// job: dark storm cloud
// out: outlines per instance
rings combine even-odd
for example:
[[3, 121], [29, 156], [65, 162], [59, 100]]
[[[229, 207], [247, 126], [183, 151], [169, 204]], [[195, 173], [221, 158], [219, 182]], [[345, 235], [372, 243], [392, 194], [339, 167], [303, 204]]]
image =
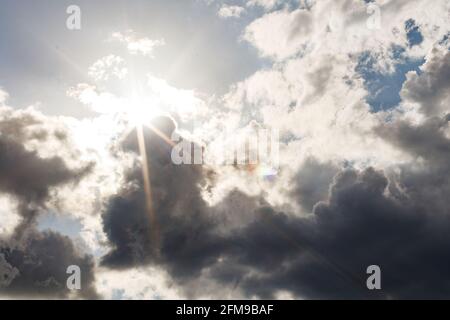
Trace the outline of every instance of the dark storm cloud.
[[377, 129], [380, 135], [386, 138], [390, 143], [406, 152], [419, 161], [412, 164], [408, 164], [400, 166], [398, 176], [390, 186], [390, 190], [393, 195], [400, 199], [407, 198], [408, 203], [420, 209], [422, 213], [433, 216], [437, 219], [447, 215], [450, 211], [450, 203], [447, 198], [450, 193], [450, 141], [446, 136], [445, 131], [449, 129], [449, 118], [448, 116], [441, 118], [432, 118], [419, 125], [413, 125], [403, 122], [383, 126]]
[[[250, 293], [256, 292], [265, 297], [271, 297], [276, 290], [288, 290], [304, 297], [315, 298], [448, 298], [450, 255], [449, 235], [450, 227], [449, 217], [445, 215], [433, 216], [434, 212], [427, 212], [418, 207], [389, 198], [385, 193], [388, 181], [383, 174], [371, 169], [359, 173], [355, 171], [344, 171], [337, 176], [333, 185], [329, 202], [316, 205], [313, 219], [289, 218], [268, 210], [269, 226], [261, 231], [262, 226], [249, 226], [250, 230], [244, 230], [242, 234], [251, 235], [254, 229], [267, 238], [271, 228], [273, 237], [285, 235], [286, 241], [284, 249], [280, 246], [277, 250], [273, 260], [277, 261], [270, 272], [264, 272], [262, 276], [248, 277], [241, 285]], [[366, 268], [374, 264], [380, 266], [382, 271], [382, 290], [378, 292], [370, 292], [365, 288]], [[270, 250], [264, 251], [267, 245], [259, 247], [259, 252], [271, 256]], [[253, 260], [243, 262], [261, 268], [262, 263], [257, 263]], [[258, 244], [262, 237], [252, 241]], [[253, 255], [243, 255], [247, 260]]]
[[[223, 242], [214, 231], [217, 224], [200, 195], [199, 189], [205, 182], [205, 177], [201, 166], [177, 166], [172, 163], [170, 155], [173, 148], [150, 130], [146, 128], [145, 133], [146, 148], [148, 155], [148, 164], [150, 168], [153, 206], [157, 217], [158, 232], [160, 236], [160, 253], [156, 254], [151, 250], [153, 233], [155, 229], [151, 228], [149, 216], [146, 210], [144, 189], [142, 185], [142, 172], [139, 163], [127, 173], [127, 184], [121, 194], [111, 199], [107, 212], [103, 215], [104, 229], [114, 248], [103, 260], [103, 264], [114, 267], [120, 268], [157, 262], [165, 265], [175, 275], [182, 277], [187, 274], [191, 276], [210, 263], [222, 250]], [[136, 132], [132, 132], [123, 145], [124, 149], [138, 153], [136, 137]], [[172, 122], [159, 118], [158, 128], [170, 137], [174, 127]]]
[[95, 297], [96, 293], [92, 286], [94, 265], [91, 257], [81, 255], [74, 246], [69, 238], [52, 232], [37, 232], [35, 224], [37, 216], [46, 210], [46, 202], [49, 198], [51, 189], [69, 183], [76, 183], [92, 170], [92, 165], [87, 165], [79, 169], [69, 169], [62, 157], [56, 156], [49, 158], [41, 158], [37, 152], [28, 150], [24, 145], [29, 141], [33, 140], [43, 143], [53, 132], [46, 129], [46, 124], [31, 114], [23, 113], [15, 113], [9, 109], [3, 109], [0, 124], [0, 192], [13, 197], [17, 200], [17, 212], [21, 217], [21, 221], [10, 237], [0, 239], [0, 293], [23, 296], [42, 295], [63, 297], [69, 293], [66, 284], [67, 275], [66, 270], [69, 265], [78, 265], [82, 271], [82, 289], [80, 294], [85, 297]]
[[[243, 229], [241, 243], [261, 244], [258, 249], [254, 246], [246, 248], [239, 254], [234, 254], [226, 264], [250, 265], [260, 269], [262, 274], [253, 277], [245, 276], [240, 284], [250, 294], [256, 293], [264, 297], [270, 297], [278, 290], [288, 290], [304, 297], [315, 298], [448, 298], [450, 287], [450, 221], [448, 196], [450, 192], [450, 141], [443, 131], [448, 129], [448, 117], [433, 118], [420, 125], [397, 122], [381, 127], [376, 131], [388, 141], [420, 161], [399, 167], [399, 172], [388, 180], [384, 173], [370, 169], [360, 172], [353, 170], [343, 171], [334, 177], [328, 202], [320, 202], [314, 206], [313, 218], [302, 218], [288, 217], [269, 208], [265, 210], [266, 227], [259, 221]], [[369, 293], [365, 287], [366, 267], [373, 264], [380, 265], [382, 272], [382, 291]], [[274, 248], [275, 240], [268, 241], [269, 234], [286, 238], [285, 250], [281, 246]], [[272, 264], [263, 261], [264, 254]], [[269, 265], [272, 269], [264, 270]]]
[[2, 278], [4, 286], [0, 284], [0, 293], [4, 292], [9, 295], [25, 296], [29, 297], [36, 296], [46, 296], [64, 298], [68, 292], [66, 282], [69, 275], [66, 272], [68, 266], [75, 265], [79, 266], [81, 271], [81, 290], [80, 295], [85, 298], [96, 298], [97, 295], [92, 285], [94, 280], [94, 262], [92, 257], [87, 255], [81, 255], [74, 246], [70, 238], [50, 231], [42, 232], [38, 232], [33, 230], [27, 234], [25, 238], [18, 242], [0, 243], [0, 271], [5, 270], [0, 275]]
[[[387, 178], [385, 173], [370, 169], [362, 171], [344, 170], [334, 175], [336, 168], [309, 160], [298, 175], [299, 183], [293, 197], [307, 208], [314, 208], [312, 217], [300, 217], [280, 212], [236, 191], [215, 207], [208, 207], [199, 195], [205, 179], [201, 166], [173, 166], [170, 159], [170, 147], [149, 130], [146, 135], [152, 184], [154, 192], [153, 202], [157, 214], [160, 231], [160, 255], [151, 250], [152, 236], [142, 190], [141, 170], [138, 166], [129, 172], [127, 187], [112, 199], [103, 217], [105, 230], [114, 249], [102, 261], [106, 266], [123, 268], [153, 263], [161, 265], [180, 283], [206, 276], [220, 283], [239, 288], [249, 296], [272, 298], [280, 291], [286, 290], [300, 297], [315, 298], [446, 298], [450, 288], [450, 229], [447, 203], [449, 179], [443, 172], [448, 172], [450, 163], [447, 151], [449, 141], [442, 132], [445, 121], [436, 119], [416, 127], [398, 123], [384, 128], [384, 132], [396, 146], [413, 155], [422, 155], [427, 163], [427, 167], [412, 168], [402, 167], [400, 174]], [[374, 292], [366, 289], [366, 267], [374, 264], [380, 266], [382, 271], [382, 290]], [[237, 210], [233, 214], [238, 220], [234, 228], [228, 229], [223, 226], [229, 221], [222, 211], [229, 204]], [[231, 204], [233, 199], [240, 201], [243, 205]], [[320, 182], [304, 187], [309, 181]], [[239, 217], [244, 217], [239, 225]]]

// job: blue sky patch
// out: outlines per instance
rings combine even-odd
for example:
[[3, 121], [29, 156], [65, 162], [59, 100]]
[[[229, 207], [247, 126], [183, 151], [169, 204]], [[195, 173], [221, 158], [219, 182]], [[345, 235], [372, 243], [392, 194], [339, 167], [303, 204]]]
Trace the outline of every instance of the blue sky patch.
[[407, 33], [408, 46], [412, 47], [416, 45], [420, 45], [423, 41], [424, 39], [420, 31], [419, 27], [413, 19], [410, 19], [405, 22], [405, 29]]
[[50, 230], [55, 231], [67, 236], [74, 238], [78, 236], [82, 229], [82, 224], [77, 220], [66, 215], [59, 215], [55, 213], [49, 213], [39, 217], [38, 222], [38, 229], [41, 231]]
[[385, 111], [396, 107], [401, 101], [400, 92], [402, 88], [403, 84], [406, 80], [406, 74], [411, 71], [421, 73], [420, 67], [426, 62], [424, 58], [418, 59], [414, 59], [404, 56], [405, 48], [397, 47], [393, 49], [393, 57], [395, 61], [399, 61], [395, 64], [393, 73], [385, 73], [376, 68], [377, 61], [377, 57], [367, 51], [361, 55], [356, 70], [363, 78], [365, 87], [369, 93], [365, 100], [370, 106], [372, 112]]

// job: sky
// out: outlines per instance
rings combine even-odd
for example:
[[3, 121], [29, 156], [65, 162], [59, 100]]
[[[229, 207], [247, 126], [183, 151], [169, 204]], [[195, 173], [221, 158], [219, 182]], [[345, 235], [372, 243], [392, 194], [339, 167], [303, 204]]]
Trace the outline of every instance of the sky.
[[[381, 299], [450, 299], [450, 200], [450, 2], [445, 0], [176, 0], [59, 1], [3, 0], [0, 5], [0, 299]], [[67, 286], [69, 266], [78, 266], [81, 275], [79, 289]], [[377, 288], [369, 288], [370, 266], [377, 266], [382, 284]]]

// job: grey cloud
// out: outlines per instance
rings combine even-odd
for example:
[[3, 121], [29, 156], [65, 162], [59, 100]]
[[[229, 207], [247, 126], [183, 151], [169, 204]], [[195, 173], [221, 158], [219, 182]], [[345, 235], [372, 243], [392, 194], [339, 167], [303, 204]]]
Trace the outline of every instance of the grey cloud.
[[12, 109], [2, 110], [0, 125], [0, 192], [13, 197], [17, 200], [17, 212], [21, 217], [21, 221], [9, 238], [2, 237], [0, 243], [0, 292], [10, 295], [25, 296], [42, 295], [64, 297], [69, 293], [65, 282], [68, 276], [65, 271], [69, 265], [79, 265], [82, 270], [82, 288], [80, 295], [84, 297], [96, 297], [95, 290], [92, 286], [94, 275], [94, 265], [91, 256], [82, 256], [68, 238], [53, 232], [40, 232], [36, 230], [36, 217], [46, 210], [46, 203], [50, 196], [50, 190], [59, 186], [71, 183], [75, 184], [92, 171], [93, 165], [87, 164], [78, 169], [69, 168], [62, 157], [56, 156], [49, 158], [43, 158], [35, 151], [31, 151], [24, 146], [31, 140], [38, 141], [41, 146], [54, 132], [56, 140], [65, 135], [60, 129], [50, 131], [52, 127], [30, 113], [15, 113]]
[[290, 27], [288, 39], [289, 41], [293, 41], [297, 40], [298, 37], [306, 37], [311, 33], [312, 29], [313, 23], [311, 15], [308, 11], [299, 11], [295, 13], [295, 18], [294, 16], [292, 24]]
[[37, 296], [43, 296], [65, 298], [69, 292], [66, 285], [66, 281], [69, 276], [66, 272], [68, 266], [75, 265], [79, 266], [81, 270], [81, 287], [80, 296], [92, 299], [98, 297], [93, 285], [94, 277], [94, 265], [93, 258], [88, 255], [81, 255], [74, 246], [70, 238], [50, 231], [42, 232], [33, 231], [28, 233], [26, 237], [19, 242], [0, 243], [0, 257], [5, 257], [0, 262], [0, 269], [7, 269], [0, 276], [3, 276], [5, 286], [0, 286], [0, 291], [10, 295], [30, 297]]
[[333, 178], [339, 170], [339, 168], [331, 163], [321, 163], [313, 158], [308, 158], [291, 183], [295, 186], [292, 192], [292, 196], [305, 211], [311, 213], [315, 204], [328, 198], [329, 187], [333, 180]]
[[424, 72], [419, 75], [416, 74], [411, 76], [405, 83], [402, 92], [402, 96], [406, 99], [419, 104], [423, 113], [432, 116], [443, 116], [443, 113], [448, 112], [448, 108], [450, 101], [450, 52], [441, 53], [436, 49], [434, 49], [431, 56], [424, 67]]
[[401, 189], [400, 196], [406, 195], [410, 203], [422, 208], [423, 212], [429, 214], [439, 214], [443, 215], [449, 212], [450, 206], [446, 195], [450, 193], [450, 182], [449, 178], [450, 174], [450, 141], [446, 136], [445, 132], [449, 127], [448, 117], [442, 118], [431, 118], [420, 125], [414, 125], [404, 122], [397, 122], [393, 124], [379, 127], [376, 131], [390, 143], [409, 154], [415, 159], [419, 159], [419, 161], [409, 164], [400, 166], [396, 184]]
[[[126, 268], [138, 265], [157, 264], [164, 267], [179, 284], [188, 283], [203, 277], [243, 291], [250, 297], [274, 298], [277, 292], [286, 290], [298, 297], [313, 298], [340, 298], [373, 299], [396, 298], [446, 298], [450, 287], [448, 273], [450, 262], [450, 224], [447, 207], [434, 205], [432, 201], [423, 201], [431, 192], [435, 203], [447, 203], [448, 175], [439, 178], [435, 175], [449, 169], [443, 165], [448, 156], [443, 147], [449, 143], [440, 131], [445, 122], [436, 120], [415, 129], [398, 123], [386, 133], [399, 148], [428, 155], [430, 169], [409, 170], [405, 167], [400, 175], [387, 178], [385, 173], [370, 169], [362, 171], [350, 170], [339, 170], [332, 165], [321, 164], [311, 158], [299, 171], [297, 189], [293, 193], [293, 199], [308, 209], [313, 207], [313, 216], [301, 217], [280, 212], [261, 201], [235, 191], [214, 207], [206, 206], [200, 195], [201, 185], [205, 183], [205, 176], [200, 166], [173, 166], [163, 141], [149, 130], [146, 135], [154, 194], [153, 201], [157, 214], [160, 231], [160, 256], [151, 251], [152, 232], [146, 212], [139, 166], [130, 171], [126, 185], [120, 194], [112, 199], [103, 217], [104, 228], [113, 247], [112, 251], [104, 257], [103, 264], [113, 268]], [[374, 292], [366, 289], [366, 268], [374, 263], [382, 268], [382, 290]], [[394, 183], [401, 185], [406, 197], [398, 197], [389, 191]], [[437, 142], [426, 151], [422, 151], [429, 139]], [[408, 148], [408, 141], [415, 140], [415, 148]], [[224, 228], [231, 220], [233, 227]], [[230, 215], [237, 217], [230, 220]]]
[[9, 264], [5, 258], [4, 254], [0, 254], [0, 288], [8, 287], [14, 279], [19, 273], [18, 269]]
[[48, 197], [50, 187], [56, 186], [68, 182], [75, 182], [91, 171], [92, 167], [90, 166], [77, 170], [71, 170], [67, 167], [62, 158], [54, 157], [48, 159], [44, 159], [38, 156], [36, 152], [26, 150], [22, 143], [1, 135], [0, 140], [0, 191], [6, 192], [14, 195], [28, 202], [40, 203]]
[[430, 118], [420, 125], [414, 125], [404, 121], [400, 121], [390, 124], [385, 124], [376, 128], [376, 132], [388, 142], [414, 156], [419, 157], [430, 162], [431, 164], [441, 166], [446, 166], [450, 155], [450, 146], [448, 138], [445, 135], [445, 130], [448, 129], [449, 121], [448, 115], [442, 118], [438, 117]]
[[[222, 251], [223, 242], [214, 232], [215, 222], [200, 194], [200, 185], [204, 185], [206, 177], [201, 167], [188, 165], [177, 166], [172, 163], [170, 156], [172, 148], [151, 130], [147, 129], [145, 133], [146, 147], [148, 155], [148, 163], [151, 175], [152, 201], [157, 217], [158, 232], [160, 236], [160, 252], [158, 256], [151, 248], [153, 231], [146, 208], [141, 168], [139, 163], [126, 174], [127, 183], [120, 194], [112, 198], [106, 211], [103, 216], [104, 230], [113, 246], [112, 251], [104, 257], [103, 264], [113, 267], [120, 268], [157, 262], [165, 265], [172, 273], [182, 277], [187, 274], [194, 274], [198, 272]], [[132, 132], [124, 142], [123, 149], [138, 153], [136, 137], [136, 132]], [[169, 136], [174, 128], [172, 123], [160, 119], [158, 126], [160, 130]]]
[[[437, 298], [447, 298], [450, 283], [447, 270], [450, 262], [448, 237], [450, 226], [449, 217], [441, 212], [436, 216], [408, 203], [402, 203], [385, 195], [385, 190], [389, 182], [383, 174], [372, 169], [361, 172], [350, 170], [338, 174], [332, 187], [330, 200], [315, 206], [313, 218], [298, 218], [275, 212], [272, 208], [259, 209], [260, 219], [247, 226], [236, 236], [234, 249], [229, 252], [223, 264], [217, 267], [213, 273], [216, 278], [223, 281], [238, 279], [239, 285], [250, 296], [255, 295], [271, 299], [278, 290], [288, 290], [298, 297], [336, 299]], [[382, 291], [370, 292], [365, 286], [367, 265], [378, 264], [382, 271]], [[242, 271], [230, 276], [229, 269]], [[241, 272], [247, 267], [251, 267], [251, 272]]]
[[[108, 209], [103, 216], [104, 228], [113, 248], [103, 261], [105, 266], [126, 268], [138, 265], [157, 264], [164, 267], [181, 285], [205, 278], [243, 292], [249, 297], [274, 298], [279, 291], [289, 291], [297, 297], [311, 298], [366, 299], [411, 298], [447, 298], [450, 287], [450, 230], [448, 194], [450, 194], [450, 141], [448, 137], [448, 114], [448, 88], [445, 77], [449, 56], [448, 52], [440, 57], [435, 53], [425, 67], [425, 73], [411, 77], [405, 85], [403, 93], [412, 101], [420, 102], [423, 113], [430, 115], [438, 114], [417, 125], [395, 119], [375, 129], [375, 134], [412, 157], [410, 162], [380, 171], [370, 168], [361, 171], [350, 169], [344, 170], [330, 163], [320, 163], [313, 159], [307, 160], [294, 179], [294, 186], [291, 196], [304, 210], [313, 213], [306, 217], [290, 213], [279, 212], [257, 197], [251, 198], [235, 190], [213, 207], [208, 206], [201, 197], [202, 186], [209, 182], [202, 166], [174, 166], [170, 159], [170, 147], [149, 130], [146, 134], [153, 193], [153, 205], [157, 214], [161, 237], [159, 256], [150, 250], [153, 239], [145, 204], [140, 166], [136, 165], [128, 174], [123, 190], [110, 201]], [[380, 266], [382, 271], [382, 291], [369, 291], [366, 287], [366, 267], [374, 264]], [[124, 143], [123, 149], [137, 153], [135, 138]], [[174, 125], [166, 125], [168, 134], [175, 129]]]

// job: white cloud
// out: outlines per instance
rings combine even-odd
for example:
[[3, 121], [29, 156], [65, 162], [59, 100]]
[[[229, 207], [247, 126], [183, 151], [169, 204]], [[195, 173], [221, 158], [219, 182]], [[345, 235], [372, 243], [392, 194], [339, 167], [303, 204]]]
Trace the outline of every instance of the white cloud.
[[199, 98], [194, 90], [180, 89], [172, 86], [162, 79], [147, 74], [147, 82], [143, 87], [142, 93], [136, 96], [134, 92], [129, 92], [122, 95], [115, 94], [106, 90], [100, 90], [97, 86], [84, 83], [79, 84], [75, 87], [69, 89], [67, 95], [90, 107], [94, 111], [101, 114], [109, 115], [122, 114], [126, 117], [136, 118], [140, 118], [140, 121], [150, 121], [152, 117], [163, 114], [176, 113], [183, 119], [191, 118], [201, 112], [206, 108], [205, 102]]
[[93, 111], [103, 114], [109, 114], [113, 113], [120, 112], [126, 104], [125, 102], [121, 101], [121, 99], [112, 93], [99, 91], [94, 85], [83, 83], [84, 84], [79, 84], [75, 87], [69, 89], [67, 93], [68, 96], [77, 99], [82, 103], [91, 107]]
[[283, 2], [281, 1], [283, 0], [251, 0], [247, 2], [247, 6], [250, 7], [254, 6], [258, 6], [262, 7], [266, 10], [270, 10], [274, 8], [277, 5]]
[[0, 238], [7, 237], [12, 234], [15, 228], [20, 222], [21, 219], [17, 212], [17, 205], [14, 200], [9, 197], [5, 195], [0, 195]]
[[406, 49], [408, 53], [418, 57], [425, 55], [433, 45], [442, 39], [448, 30], [448, 11], [446, 1], [435, 1], [431, 7], [428, 1], [422, 0], [385, 0], [377, 2], [380, 10], [380, 29], [373, 29], [368, 27], [368, 21], [373, 18], [373, 13], [367, 11], [368, 5], [361, 1], [348, 0], [344, 1], [333, 1], [326, 0], [314, 2], [310, 7], [304, 7], [291, 11], [284, 9], [266, 14], [252, 22], [245, 30], [244, 38], [257, 48], [262, 56], [270, 57], [277, 61], [281, 61], [299, 54], [316, 53], [321, 50], [335, 54], [343, 54], [356, 53], [366, 50], [374, 52], [382, 52], [385, 57], [389, 59], [388, 51], [392, 45], [406, 46], [405, 20], [414, 19], [425, 39], [421, 45]]
[[371, 130], [384, 118], [370, 112], [369, 106], [364, 102], [366, 92], [361, 81], [355, 78], [352, 87], [345, 82], [347, 78], [355, 77], [351, 62], [344, 57], [324, 56], [312, 56], [291, 60], [281, 67], [277, 66], [270, 71], [260, 71], [235, 87], [235, 91], [227, 96], [227, 100], [244, 110], [244, 105], [260, 111], [263, 124], [279, 130], [282, 135], [293, 134], [297, 139], [281, 150], [282, 160], [281, 167], [294, 169], [310, 155], [324, 161], [331, 159], [337, 161], [346, 160], [375, 165], [388, 164], [404, 160], [398, 152], [377, 137]]
[[[265, 14], [247, 26], [243, 37], [258, 49], [261, 55], [272, 59], [274, 65], [259, 71], [235, 85], [223, 98], [227, 112], [211, 116], [205, 126], [216, 123], [209, 131], [220, 133], [224, 123], [234, 124], [236, 131], [249, 117], [257, 118], [263, 126], [279, 129], [282, 136], [291, 137], [287, 143], [281, 145], [281, 171], [276, 181], [270, 185], [270, 192], [265, 198], [272, 204], [282, 204], [283, 190], [289, 187], [289, 181], [304, 161], [311, 156], [325, 162], [330, 161], [337, 163], [350, 162], [356, 169], [371, 166], [378, 168], [387, 168], [412, 161], [410, 156], [394, 147], [373, 132], [376, 127], [385, 122], [387, 117], [396, 119], [400, 117], [416, 121], [421, 118], [416, 109], [407, 107], [404, 100], [397, 111], [372, 113], [364, 98], [368, 93], [360, 76], [355, 69], [359, 54], [369, 50], [377, 59], [376, 69], [389, 74], [398, 60], [392, 55], [392, 45], [405, 46], [405, 56], [416, 57], [425, 56], [450, 29], [445, 21], [447, 11], [443, 0], [430, 7], [426, 1], [380, 1], [382, 23], [380, 30], [372, 30], [367, 27], [368, 14], [364, 2], [349, 0], [344, 2], [330, 1], [317, 1], [308, 9], [302, 8], [291, 11], [284, 9]], [[258, 193], [261, 189], [253, 186], [251, 178], [234, 174], [226, 170], [218, 170], [220, 187], [215, 190], [215, 202], [219, 193], [222, 198], [235, 186], [250, 194]], [[411, 18], [416, 20], [425, 39], [421, 45], [413, 48], [408, 48], [404, 22]], [[427, 82], [428, 75], [418, 76], [411, 72], [407, 85], [422, 81]]]
[[150, 57], [153, 57], [153, 53], [156, 48], [165, 45], [164, 39], [153, 40], [146, 37], [140, 37], [134, 32], [131, 30], [125, 33], [117, 32], [112, 33], [112, 39], [118, 41], [126, 46], [129, 53], [135, 55], [139, 54]]
[[222, 6], [218, 12], [219, 17], [224, 18], [239, 18], [245, 12], [245, 8], [238, 6], [226, 5], [222, 5]]
[[6, 101], [9, 97], [9, 94], [0, 87], [0, 105], [4, 105]]
[[113, 55], [108, 55], [98, 60], [90, 67], [88, 71], [88, 75], [97, 81], [105, 80], [109, 80], [112, 76], [122, 80], [128, 73], [128, 69], [124, 66], [125, 62], [123, 58]]
[[165, 272], [159, 269], [151, 268], [129, 269], [131, 270], [118, 271], [103, 269], [99, 269], [96, 275], [96, 287], [99, 293], [106, 299], [137, 300], [174, 300], [186, 298], [179, 293], [176, 287], [169, 282]]
[[312, 32], [313, 24], [312, 16], [309, 12], [302, 10], [297, 10], [292, 12], [284, 11], [279, 11], [267, 14], [261, 18], [254, 21], [246, 28], [244, 38], [258, 48], [262, 56], [271, 57], [281, 60], [289, 57], [297, 53], [304, 47], [307, 42], [309, 34]]

